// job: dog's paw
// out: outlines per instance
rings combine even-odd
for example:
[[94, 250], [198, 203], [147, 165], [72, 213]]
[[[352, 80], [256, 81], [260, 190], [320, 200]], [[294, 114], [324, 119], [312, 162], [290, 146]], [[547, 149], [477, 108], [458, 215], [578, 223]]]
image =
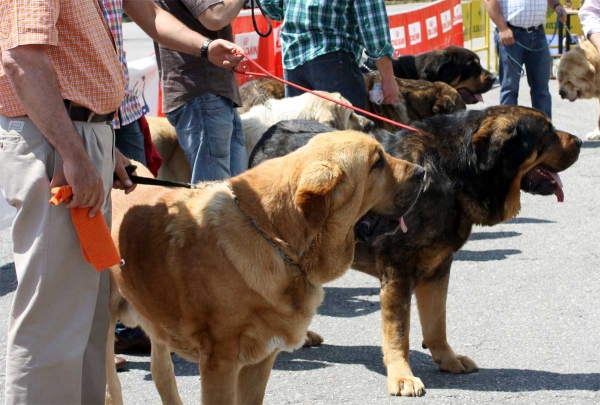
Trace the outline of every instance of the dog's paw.
[[452, 357], [449, 357], [438, 363], [440, 370], [456, 374], [467, 373], [478, 371], [478, 367], [476, 363], [467, 356], [456, 356]]
[[586, 136], [587, 140], [600, 140], [600, 130], [595, 130], [597, 131], [589, 132]]
[[398, 377], [392, 377], [388, 376], [388, 390], [391, 395], [398, 396], [421, 396], [425, 394], [425, 387], [421, 380], [417, 377], [412, 376]]
[[324, 338], [320, 335], [316, 333], [309, 330], [307, 333], [303, 347], [310, 347], [319, 346], [324, 340]]

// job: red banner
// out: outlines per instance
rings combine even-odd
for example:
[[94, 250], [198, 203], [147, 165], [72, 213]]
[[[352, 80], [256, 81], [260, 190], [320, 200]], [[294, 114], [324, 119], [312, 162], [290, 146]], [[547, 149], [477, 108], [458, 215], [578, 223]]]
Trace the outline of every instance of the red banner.
[[[440, 0], [411, 11], [394, 13], [388, 13], [392, 43], [397, 55], [410, 55], [443, 48], [451, 44], [460, 46], [464, 45], [463, 38], [462, 13], [460, 0]], [[281, 48], [279, 37], [281, 22], [272, 21], [273, 33], [267, 37], [261, 37], [255, 32], [252, 21], [251, 10], [242, 10], [236, 19], [232, 23], [234, 42], [244, 48], [244, 52], [261, 66], [278, 77], [283, 77], [283, 69], [281, 59]], [[268, 25], [259, 10], [255, 8], [255, 18], [259, 32], [266, 32]], [[240, 86], [250, 79], [247, 75], [238, 74], [238, 82]], [[249, 70], [256, 71], [250, 64]]]

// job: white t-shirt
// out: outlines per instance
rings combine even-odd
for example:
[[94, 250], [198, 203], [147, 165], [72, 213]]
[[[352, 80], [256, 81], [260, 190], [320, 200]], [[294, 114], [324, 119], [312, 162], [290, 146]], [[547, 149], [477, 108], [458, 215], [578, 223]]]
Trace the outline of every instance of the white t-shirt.
[[502, 13], [506, 21], [507, 22], [514, 26], [523, 28], [536, 27], [546, 23], [546, 17], [548, 9], [548, 4], [547, 0], [499, 0]]

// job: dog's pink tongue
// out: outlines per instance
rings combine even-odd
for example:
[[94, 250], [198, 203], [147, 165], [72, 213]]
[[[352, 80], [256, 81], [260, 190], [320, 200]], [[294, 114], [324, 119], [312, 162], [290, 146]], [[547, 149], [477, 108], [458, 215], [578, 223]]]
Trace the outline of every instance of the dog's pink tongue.
[[562, 182], [558, 174], [557, 173], [549, 172], [550, 175], [557, 185], [556, 189], [555, 194], [557, 197], [558, 202], [564, 202], [564, 193], [562, 188], [563, 186]]
[[482, 95], [480, 94], [474, 94], [475, 99], [479, 102], [483, 102], [484, 101]]
[[408, 229], [404, 221], [403, 217], [400, 217], [400, 227], [403, 233], [407, 233]]

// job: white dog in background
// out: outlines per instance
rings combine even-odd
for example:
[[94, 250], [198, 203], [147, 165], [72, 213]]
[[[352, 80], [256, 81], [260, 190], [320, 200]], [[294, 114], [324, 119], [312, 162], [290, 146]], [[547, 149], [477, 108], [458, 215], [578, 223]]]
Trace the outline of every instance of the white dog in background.
[[[270, 99], [266, 103], [254, 106], [240, 116], [246, 141], [246, 148], [249, 156], [256, 144], [269, 127], [280, 121], [295, 119], [313, 120], [340, 130], [350, 129], [367, 132], [374, 126], [372, 121], [357, 114], [353, 110], [310, 93], [305, 93], [299, 96], [280, 99]], [[322, 91], [315, 91], [337, 101], [347, 104], [351, 103], [337, 92], [333, 93]]]
[[[317, 121], [339, 130], [352, 129], [367, 132], [374, 126], [373, 122], [366, 118], [357, 114], [353, 110], [309, 93], [305, 93], [299, 96], [281, 99], [269, 99], [266, 103], [254, 106], [248, 111], [240, 115], [246, 142], [246, 148], [249, 156], [256, 144], [267, 129], [274, 124], [282, 120], [301, 119]], [[158, 179], [183, 182], [189, 182], [191, 178], [191, 169], [185, 154], [179, 145], [175, 130], [165, 117], [147, 117], [153, 142], [163, 160], [163, 164], [159, 171]], [[350, 104], [340, 93], [319, 92], [337, 101]]]

